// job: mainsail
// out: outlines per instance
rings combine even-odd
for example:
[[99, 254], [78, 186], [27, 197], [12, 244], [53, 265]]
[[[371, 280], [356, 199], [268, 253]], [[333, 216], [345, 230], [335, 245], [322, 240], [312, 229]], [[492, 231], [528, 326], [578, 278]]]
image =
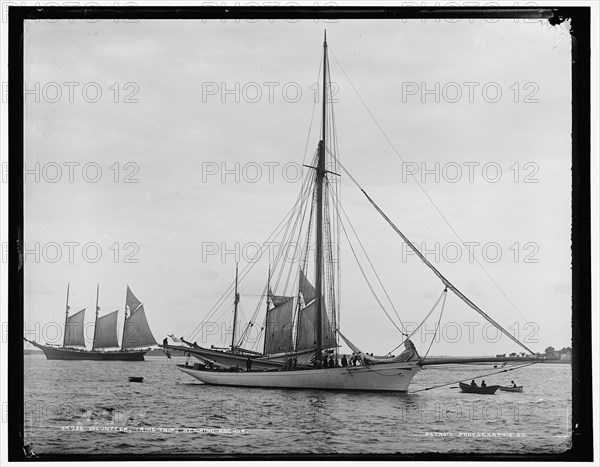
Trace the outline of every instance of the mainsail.
[[[125, 322], [122, 347], [123, 349], [132, 348], [137, 348], [147, 346], [156, 345], [157, 343], [149, 327], [143, 305], [140, 304], [135, 311], [134, 310]], [[127, 292], [127, 298], [129, 301], [130, 295], [137, 301], [137, 300], [128, 287]], [[131, 308], [128, 301], [128, 306]]]
[[[264, 354], [273, 354], [289, 352], [293, 351], [293, 341], [292, 337], [293, 323], [293, 306], [294, 302], [293, 297], [273, 297], [279, 299], [287, 298], [287, 300], [282, 302], [278, 300], [279, 304], [272, 309], [267, 311], [265, 326], [265, 339]], [[273, 299], [274, 304], [277, 302]]]
[[66, 321], [65, 332], [64, 346], [85, 346], [84, 327], [85, 309], [84, 309], [68, 317]]
[[[313, 349], [317, 347], [315, 331], [316, 313], [316, 301], [313, 301], [310, 305], [300, 310], [298, 322], [299, 329], [298, 332], [298, 339], [296, 349], [298, 351]], [[336, 342], [335, 337], [333, 333], [327, 316], [325, 304], [323, 298], [321, 298], [322, 308], [321, 320], [322, 338], [322, 349], [336, 347]]]
[[94, 349], [100, 348], [118, 347], [117, 326], [118, 310], [101, 317], [99, 317], [97, 321], [94, 336]]

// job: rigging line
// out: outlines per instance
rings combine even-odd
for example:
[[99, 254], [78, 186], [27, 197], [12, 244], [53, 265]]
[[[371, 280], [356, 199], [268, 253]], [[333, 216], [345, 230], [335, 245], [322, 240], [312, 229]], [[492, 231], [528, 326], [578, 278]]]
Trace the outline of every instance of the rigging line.
[[[203, 321], [200, 322], [192, 332], [190, 336], [190, 340], [194, 338], [200, 330], [204, 322], [210, 320], [213, 315], [224, 305], [226, 297], [228, 297], [233, 290], [235, 283], [234, 279], [221, 296], [209, 311]], [[301, 190], [296, 202], [284, 217], [282, 221], [278, 225], [271, 233], [263, 245], [270, 241], [273, 238], [277, 237], [285, 224], [287, 219], [292, 217], [297, 209], [302, 205], [302, 197], [305, 190]], [[242, 269], [240, 276], [240, 280], [245, 277], [258, 261], [254, 261], [246, 264]], [[265, 253], [262, 251], [258, 259]]]
[[[310, 139], [314, 117], [316, 105], [318, 100], [313, 98], [313, 106], [310, 123], [303, 157], [303, 165], [305, 164], [306, 156]], [[319, 60], [319, 65], [317, 77], [316, 82], [318, 83], [320, 78], [321, 72], [322, 60], [323, 50]]]
[[[305, 190], [304, 202], [300, 206], [294, 225], [288, 236], [287, 231], [288, 233], [289, 224], [283, 239], [283, 245], [285, 245], [287, 239], [291, 239], [296, 229], [299, 220], [302, 219], [299, 231], [299, 236], [301, 232], [301, 227], [306, 211], [308, 203], [305, 202], [309, 195], [312, 191], [313, 183], [310, 178], [306, 178], [307, 182]], [[257, 324], [256, 322], [256, 318], [260, 309], [262, 309], [263, 301], [268, 293], [269, 283], [264, 286], [264, 291], [261, 295], [261, 299], [249, 323]], [[280, 248], [273, 265], [275, 269], [283, 254], [282, 248]], [[278, 285], [284, 268], [282, 267], [280, 273], [275, 285], [276, 289]], [[287, 286], [291, 272], [291, 267], [286, 282], [284, 293], [285, 295], [285, 290], [287, 290]], [[248, 326], [241, 337], [245, 339], [247, 331], [250, 331]]]
[[[330, 48], [329, 50], [335, 61], [340, 68], [361, 102], [395, 153], [404, 164], [405, 162], [403, 158], [392, 142], [388, 137], [358, 92], [358, 91], [333, 53]], [[465, 248], [467, 246], [462, 238], [444, 215], [414, 174], [411, 175], [419, 187], [451, 230], [460, 241]], [[514, 303], [484, 267], [473, 253], [472, 257], [480, 268], [497, 289], [517, 312], [523, 319], [527, 320]], [[543, 343], [547, 345], [547, 343], [540, 337]]]
[[263, 294], [261, 294], [261, 298], [258, 303], [255, 310], [252, 315], [250, 319], [244, 329], [241, 336], [238, 340], [238, 347], [242, 347], [242, 344], [244, 344], [250, 329], [256, 324], [256, 318], [259, 312], [263, 305], [263, 300], [265, 296], [268, 286], [266, 283], [263, 289]]
[[[325, 178], [326, 183], [325, 188], [326, 193], [325, 198], [325, 208], [329, 220], [326, 224], [326, 236], [328, 244], [327, 253], [326, 273], [329, 281], [329, 288], [328, 292], [330, 299], [330, 312], [332, 320], [333, 329], [337, 329], [337, 312], [335, 294], [335, 279], [334, 258], [333, 253], [335, 245], [332, 241], [332, 230], [331, 221], [329, 216], [333, 208], [330, 207], [330, 201], [335, 204], [330, 198], [328, 194], [331, 188], [329, 180]], [[336, 345], [337, 343], [338, 339], [336, 334]]]
[[[284, 251], [287, 252], [287, 244], [291, 242], [298, 230], [298, 234], [296, 238], [300, 238], [308, 204], [308, 194], [313, 192], [314, 180], [312, 180], [306, 190], [307, 195], [304, 200], [301, 209], [299, 209], [293, 226], [288, 237], [287, 230], [283, 240], [282, 246], [279, 250], [274, 262], [273, 268], [276, 269], [279, 262], [283, 256], [283, 263], [287, 262], [284, 256]], [[279, 286], [285, 267], [285, 264], [283, 264], [280, 270], [276, 281], [275, 282], [275, 289]], [[291, 274], [292, 269], [290, 266], [285, 282], [283, 295], [286, 295], [286, 293]], [[298, 246], [298, 243], [294, 244]]]
[[[296, 238], [295, 245], [300, 245], [300, 240], [302, 233], [305, 220], [308, 209], [309, 203], [305, 202], [302, 214], [302, 219], [300, 220], [300, 224]], [[290, 266], [286, 280], [284, 288], [284, 295], [287, 295], [287, 291], [293, 268], [294, 267]], [[295, 274], [291, 289], [292, 292], [296, 290], [296, 283], [298, 279], [298, 274]], [[314, 180], [311, 186], [311, 191], [314, 184]]]
[[401, 334], [406, 335], [397, 325], [390, 315], [388, 313], [383, 305], [377, 296], [366, 275], [360, 263], [353, 247], [348, 236], [346, 229], [343, 222], [341, 222], [342, 229], [345, 235], [348, 240], [348, 243], [360, 270], [365, 280], [375, 299], [390, 321], [398, 330]]
[[[337, 249], [338, 253], [337, 262], [337, 297], [336, 301], [337, 309], [337, 318], [336, 325], [340, 327], [341, 301], [341, 259], [339, 253], [340, 250], [339, 243], [341, 236], [339, 221], [339, 218], [335, 218], [335, 233], [338, 244]], [[335, 108], [333, 98], [330, 104], [330, 106], [332, 136], [331, 140], [332, 142], [333, 154], [334, 172], [338, 172], [336, 162], [339, 155], [339, 142], [337, 137], [337, 133], [335, 117]], [[337, 179], [335, 185], [332, 190], [336, 193], [337, 203], [341, 204], [341, 199], [342, 189], [341, 183], [337, 183]]]
[[446, 289], [444, 289], [438, 298], [433, 306], [425, 317], [413, 332], [403, 341], [397, 346], [385, 355], [389, 354], [390, 355], [400, 347], [408, 340], [410, 340], [413, 336], [421, 327], [433, 312], [446, 292]]
[[465, 381], [469, 379], [477, 379], [505, 372], [511, 371], [522, 368], [539, 363], [540, 362], [533, 362], [525, 364], [520, 366], [509, 368], [495, 372], [481, 375], [473, 377], [465, 378], [461, 380], [455, 381], [434, 386], [413, 391], [410, 392], [410, 394], [425, 391], [455, 384]]
[[[255, 324], [256, 318], [258, 313], [262, 306], [263, 300], [268, 292], [269, 284], [265, 284], [263, 290], [263, 294], [261, 294], [261, 299], [249, 323]], [[296, 227], [299, 218], [302, 213], [306, 208], [306, 203], [302, 202], [299, 206], [298, 213], [294, 226], [290, 235], [290, 239]], [[288, 235], [290, 224], [288, 223], [282, 240], [284, 246]], [[312, 184], [307, 184], [304, 198], [307, 198], [311, 190]], [[278, 262], [282, 254], [282, 249], [280, 249], [275, 261], [275, 265]], [[243, 339], [244, 338], [249, 327], [248, 326], [242, 335]], [[292, 216], [289, 216], [291, 221]], [[277, 283], [280, 281], [278, 279]], [[281, 272], [280, 275], [281, 278]]]
[[443, 299], [440, 312], [439, 318], [436, 327], [435, 331], [430, 344], [423, 358], [424, 359], [426, 358], [430, 351], [440, 328], [441, 321], [444, 310], [447, 297], [447, 290], [445, 289], [443, 293]]
[[444, 284], [447, 287], [470, 307], [477, 312], [514, 342], [532, 354], [535, 353], [505, 329], [476, 305], [451, 283], [435, 268], [418, 249], [398, 228], [370, 197], [366, 192], [356, 181], [342, 164], [338, 160], [338, 164], [363, 193], [368, 200], [392, 228], [427, 266], [431, 269], [434, 273]]
[[383, 284], [381, 279], [377, 272], [358, 235], [350, 219], [342, 205], [340, 201], [338, 201], [337, 206], [339, 206], [347, 221], [369, 263], [376, 277], [384, 292], [404, 331], [403, 335], [408, 336], [406, 329], [386, 289]]

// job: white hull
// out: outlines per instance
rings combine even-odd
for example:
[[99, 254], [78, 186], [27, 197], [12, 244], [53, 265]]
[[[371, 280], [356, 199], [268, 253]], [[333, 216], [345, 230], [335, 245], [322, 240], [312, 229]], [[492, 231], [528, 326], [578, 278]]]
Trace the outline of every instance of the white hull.
[[236, 372], [201, 370], [177, 366], [181, 370], [208, 385], [273, 388], [317, 389], [351, 391], [384, 391], [407, 392], [409, 384], [421, 367], [417, 362], [399, 362], [372, 365], [289, 371], [264, 371]]

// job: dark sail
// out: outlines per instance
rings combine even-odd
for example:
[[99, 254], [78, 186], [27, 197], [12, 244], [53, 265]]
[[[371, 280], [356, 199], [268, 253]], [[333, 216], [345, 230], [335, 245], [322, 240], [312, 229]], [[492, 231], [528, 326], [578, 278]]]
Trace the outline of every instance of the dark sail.
[[127, 285], [126, 304], [126, 305], [129, 309], [129, 313], [131, 314], [137, 310], [137, 309], [142, 303], [137, 299], [128, 286]]
[[64, 346], [81, 346], [85, 347], [84, 329], [85, 309], [84, 309], [66, 318], [66, 324], [65, 333]]
[[[298, 335], [298, 340], [296, 349], [299, 351], [313, 349], [317, 347], [315, 331], [316, 315], [316, 300], [300, 311], [298, 323], [299, 328]], [[336, 341], [331, 328], [329, 320], [327, 316], [324, 300], [322, 298], [322, 313], [321, 317], [322, 341], [322, 349], [336, 347]]]
[[[140, 305], [129, 317], [126, 321], [124, 330], [122, 347], [123, 349], [144, 347], [147, 346], [156, 345], [157, 343], [149, 327], [143, 305]], [[128, 288], [128, 299], [130, 290]]]
[[304, 273], [302, 269], [300, 269], [299, 289], [304, 299], [305, 306], [312, 302], [316, 297], [316, 291], [313, 285], [309, 282]]
[[278, 296], [273, 294], [270, 288], [269, 289], [268, 295], [272, 302], [274, 307], [277, 307], [282, 304], [288, 301], [288, 300], [293, 297], [282, 296]]
[[94, 335], [94, 349], [100, 348], [118, 347], [117, 328], [118, 311], [115, 311], [102, 317], [98, 318]]
[[265, 330], [265, 354], [275, 354], [293, 351], [293, 342], [292, 338], [293, 322], [293, 306], [294, 302], [293, 297], [276, 297], [279, 298], [287, 298], [287, 300], [267, 312]]

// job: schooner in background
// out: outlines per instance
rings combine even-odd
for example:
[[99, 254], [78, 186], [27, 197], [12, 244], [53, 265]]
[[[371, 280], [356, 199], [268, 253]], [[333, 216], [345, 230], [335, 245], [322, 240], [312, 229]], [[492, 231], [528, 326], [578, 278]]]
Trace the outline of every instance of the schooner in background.
[[[65, 321], [63, 346], [43, 345], [25, 338], [24, 340], [41, 349], [49, 360], [99, 360], [122, 361], [144, 361], [144, 356], [150, 349], [149, 347], [157, 344], [148, 324], [143, 304], [139, 301], [127, 286], [125, 310], [125, 317], [121, 343], [119, 347], [117, 331], [118, 310], [103, 316], [99, 316], [100, 307], [98, 306], [99, 286], [97, 287], [95, 328], [91, 351], [87, 350], [84, 333], [85, 308], [69, 316], [69, 286], [68, 284], [65, 311]], [[105, 349], [118, 348], [118, 350], [107, 350]]]

